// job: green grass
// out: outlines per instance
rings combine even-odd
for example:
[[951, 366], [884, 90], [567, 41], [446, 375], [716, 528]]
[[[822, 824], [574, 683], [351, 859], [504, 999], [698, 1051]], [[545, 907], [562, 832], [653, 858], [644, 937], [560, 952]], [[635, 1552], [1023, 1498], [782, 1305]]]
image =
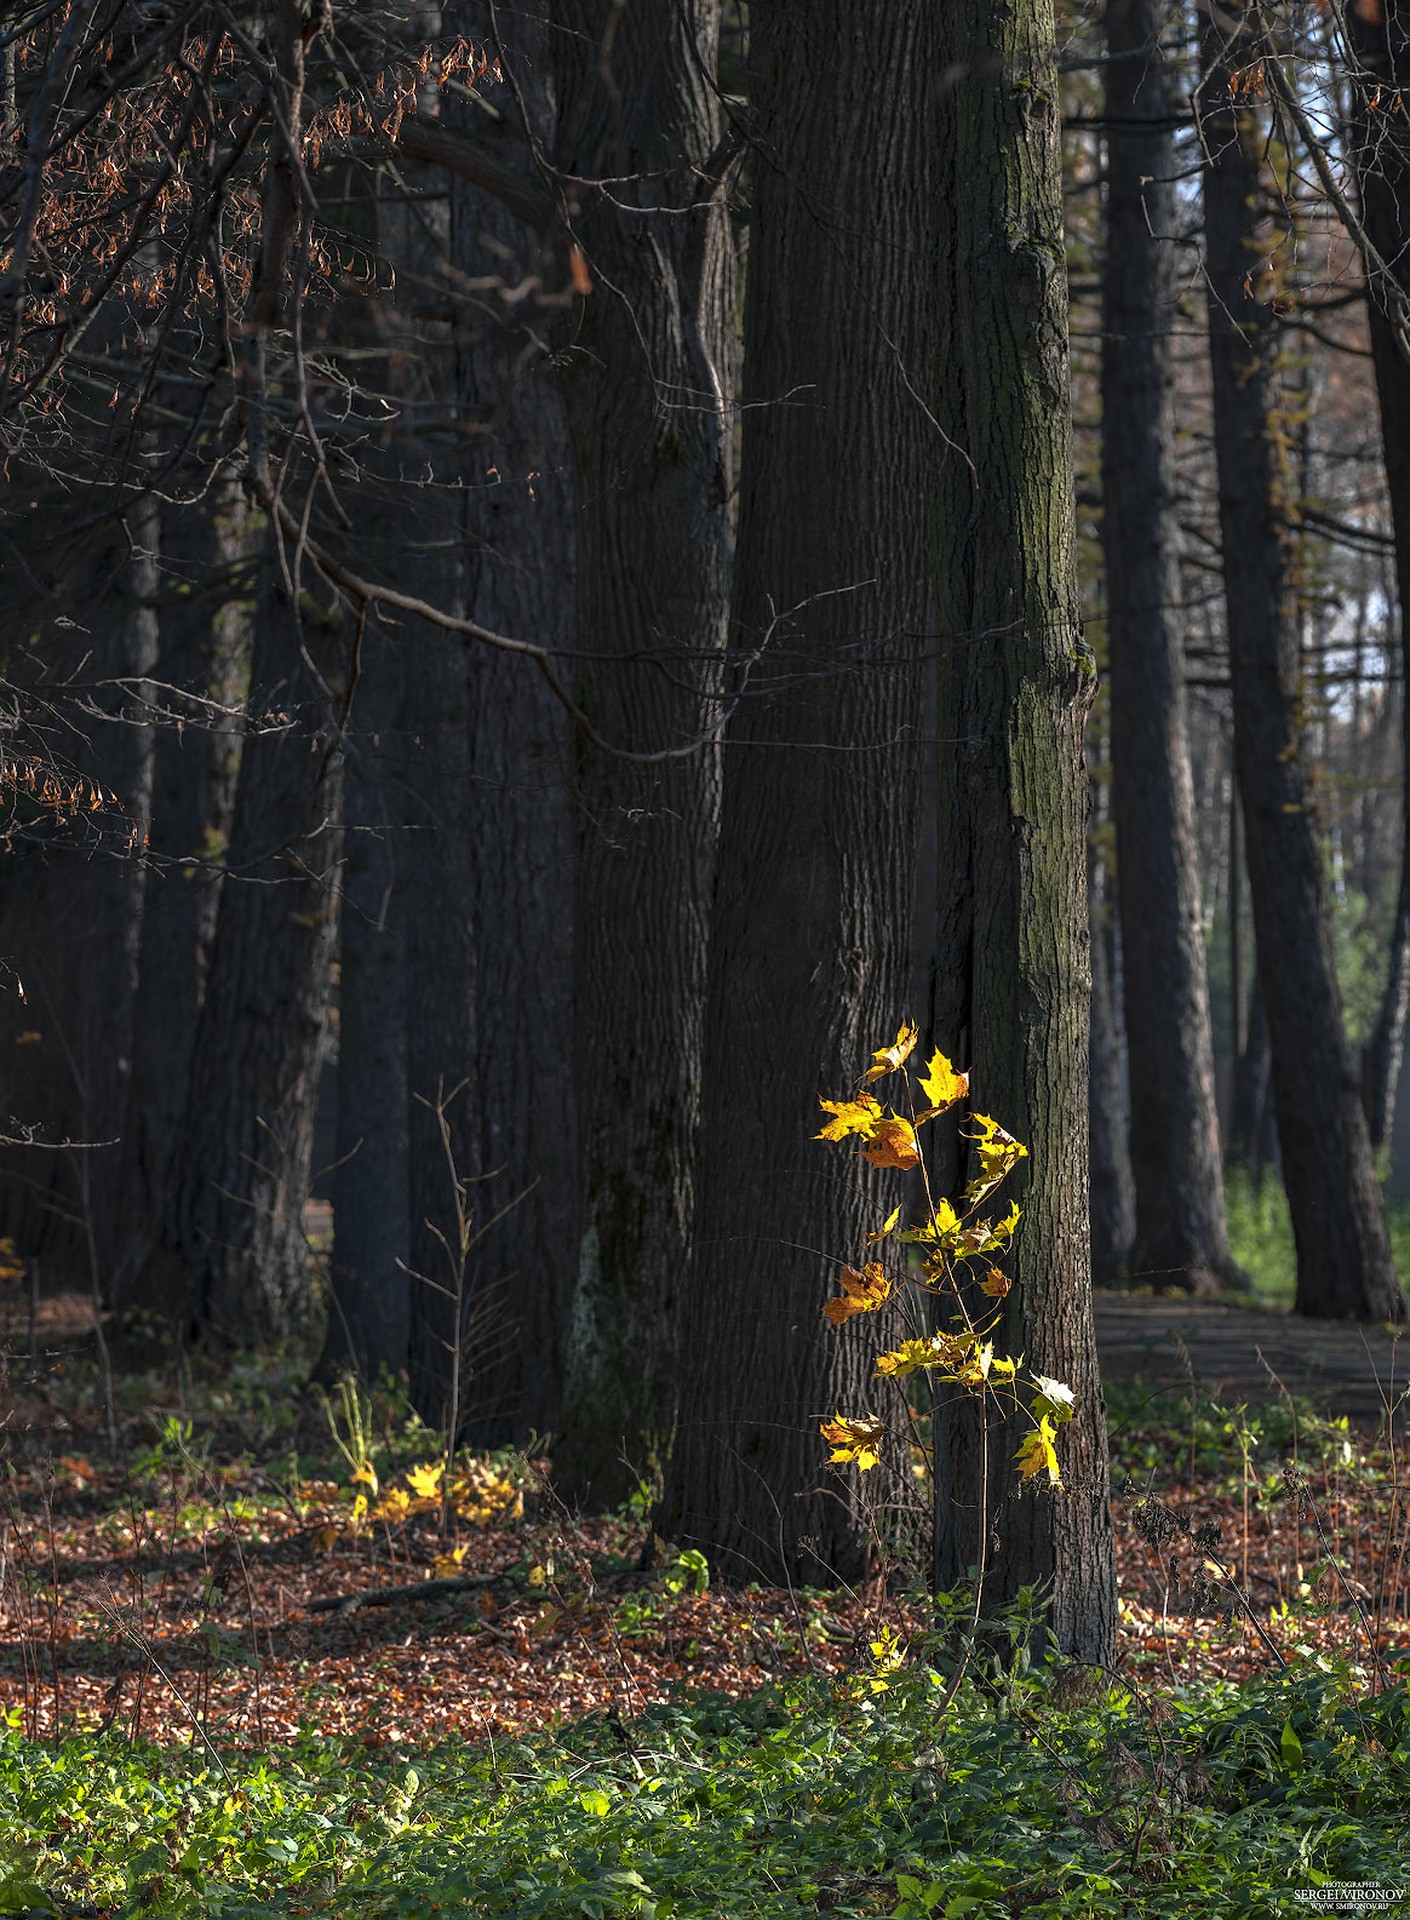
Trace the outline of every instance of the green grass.
[[1410, 1799], [1410, 1691], [1357, 1700], [1327, 1672], [1254, 1688], [1177, 1691], [1156, 1703], [1118, 1686], [1085, 1703], [999, 1654], [966, 1681], [947, 1718], [936, 1719], [943, 1674], [919, 1663], [861, 1700], [803, 1685], [741, 1701], [701, 1696], [652, 1710], [630, 1723], [601, 1718], [518, 1742], [376, 1756], [351, 1743], [324, 1742], [257, 1757], [137, 1748], [91, 1735], [51, 1749], [0, 1736], [0, 1912], [184, 1916], [329, 1913], [341, 1916], [644, 1916], [763, 1920], [798, 1914], [993, 1915], [1256, 1915], [1288, 1910], [1293, 1892], [1329, 1880], [1398, 1883], [1407, 1876], [1403, 1812]]

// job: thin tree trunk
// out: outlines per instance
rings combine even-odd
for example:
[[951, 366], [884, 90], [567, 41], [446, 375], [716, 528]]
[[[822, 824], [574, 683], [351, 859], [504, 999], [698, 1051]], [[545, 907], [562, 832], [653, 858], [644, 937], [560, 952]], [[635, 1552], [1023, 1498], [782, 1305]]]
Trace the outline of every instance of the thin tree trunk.
[[[1353, 6], [1346, 13], [1356, 62], [1352, 131], [1361, 214], [1369, 238], [1400, 283], [1410, 290], [1410, 11], [1401, 0], [1381, 0], [1377, 7]], [[1399, 342], [1380, 301], [1368, 297], [1370, 333], [1382, 427], [1382, 440], [1395, 549], [1395, 574], [1402, 659], [1410, 663], [1410, 345]], [[1410, 700], [1401, 699], [1403, 825], [1400, 879], [1387, 983], [1373, 1040], [1369, 1110], [1372, 1145], [1390, 1152], [1410, 1006]]]
[[852, 1475], [829, 1485], [818, 1424], [839, 1408], [859, 1412], [875, 1399], [874, 1339], [830, 1327], [821, 1314], [838, 1264], [859, 1262], [896, 1181], [814, 1142], [818, 1098], [848, 1090], [872, 1050], [892, 1037], [912, 990], [921, 636], [928, 621], [935, 434], [922, 399], [934, 322], [930, 7], [916, 0], [892, 7], [883, 38], [849, 0], [795, 0], [757, 10], [751, 34], [751, 118], [758, 149], [748, 291], [746, 407], [733, 643], [737, 657], [760, 654], [758, 678], [729, 726], [707, 1010], [698, 1232], [683, 1330], [682, 1417], [661, 1523], [673, 1538], [700, 1545], [727, 1578], [854, 1580], [876, 1550], [875, 1530]]
[[1238, 76], [1257, 46], [1210, 19], [1202, 31], [1205, 73], [1200, 98], [1206, 152], [1205, 205], [1210, 347], [1236, 767], [1241, 797], [1260, 980], [1267, 1010], [1278, 1129], [1297, 1251], [1297, 1312], [1322, 1318], [1404, 1319], [1406, 1304], [1395, 1275], [1356, 1068], [1343, 1021], [1315, 800], [1303, 731], [1304, 691], [1286, 473], [1280, 448], [1275, 363], [1279, 342], [1268, 290], [1257, 281], [1264, 136], [1254, 104], [1237, 104]]
[[168, 691], [173, 688], [225, 705], [248, 652], [248, 621], [231, 603], [237, 588], [229, 573], [238, 558], [240, 512], [226, 500], [217, 509], [202, 503], [163, 509], [157, 705], [170, 715], [154, 726], [153, 793], [143, 903], [139, 976], [133, 1023], [132, 1073], [123, 1146], [121, 1230], [111, 1276], [112, 1296], [119, 1305], [134, 1304], [133, 1289], [165, 1220], [218, 902], [220, 872], [213, 858], [227, 842], [234, 793], [233, 736], [211, 711]]
[[1179, 542], [1176, 511], [1173, 331], [1177, 308], [1179, 210], [1174, 136], [1175, 74], [1158, 46], [1169, 10], [1163, 0], [1107, 0], [1107, 229], [1103, 277], [1102, 398], [1103, 543], [1107, 597], [1113, 784], [1131, 1105], [1130, 1153], [1137, 1202], [1133, 1278], [1198, 1293], [1249, 1284], [1230, 1255], [1225, 1224], [1213, 1053], [1183, 672]]
[[1114, 935], [1110, 882], [1098, 850], [1088, 847], [1088, 893], [1092, 973], [1089, 1116], [1091, 1270], [1093, 1286], [1108, 1289], [1126, 1284], [1135, 1234], [1135, 1190], [1129, 1151], [1129, 1113], [1124, 1045], [1111, 951]]
[[1088, 1237], [1088, 960], [1083, 729], [1095, 677], [1076, 590], [1058, 83], [1051, 6], [1039, 0], [953, 0], [938, 12], [942, 25], [943, 252], [938, 407], [946, 435], [941, 510], [940, 856], [942, 889], [936, 972], [938, 1044], [971, 1070], [971, 1098], [1031, 1149], [1011, 1187], [1024, 1212], [996, 1343], [1074, 1389], [1078, 1415], [1062, 1432], [1063, 1490], [1017, 1497], [1017, 1423], [990, 1411], [986, 1438], [974, 1403], [937, 1408], [935, 1580], [949, 1590], [984, 1565], [983, 1608], [993, 1612], [1033, 1583], [1051, 1583], [1051, 1630], [1062, 1650], [1099, 1663], [1112, 1658], [1116, 1620], [1114, 1558], [1091, 1300]]
[[141, 1287], [141, 1297], [194, 1335], [235, 1343], [286, 1328], [312, 1301], [303, 1220], [335, 934], [340, 843], [341, 758], [328, 729], [327, 693], [342, 679], [340, 620], [318, 608], [295, 611], [276, 555], [266, 561], [253, 642], [248, 710], [228, 859], [194, 1053], [168, 1220]]
[[574, 1080], [578, 1110], [580, 1233], [569, 1327], [562, 1437], [555, 1459], [565, 1483], [592, 1500], [612, 1503], [665, 1460], [675, 1416], [676, 1323], [691, 1246], [707, 919], [717, 824], [718, 754], [707, 738], [720, 719], [717, 686], [728, 616], [731, 419], [727, 395], [732, 323], [732, 251], [721, 191], [712, 177], [721, 110], [712, 87], [719, 0], [650, 0], [626, 9], [608, 0], [565, 0], [558, 13], [563, 102], [557, 160], [574, 183], [573, 225], [591, 281], [567, 358], [565, 389], [577, 477], [578, 696], [605, 740], [642, 752], [690, 751], [643, 766], [585, 747], [578, 766], [579, 840], [574, 895]]

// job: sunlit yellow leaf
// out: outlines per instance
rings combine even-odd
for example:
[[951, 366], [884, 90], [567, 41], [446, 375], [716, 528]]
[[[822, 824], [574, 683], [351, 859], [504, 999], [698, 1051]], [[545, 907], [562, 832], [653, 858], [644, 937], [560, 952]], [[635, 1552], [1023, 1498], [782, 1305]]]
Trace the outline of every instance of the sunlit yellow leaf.
[[879, 1168], [895, 1168], [909, 1171], [920, 1163], [920, 1155], [914, 1128], [907, 1119], [897, 1116], [890, 1116], [875, 1123], [871, 1131], [871, 1144], [863, 1149], [863, 1157], [871, 1164]]
[[547, 1586], [549, 1577], [547, 1569], [541, 1564], [536, 1564], [530, 1567], [527, 1576], [527, 1584], [532, 1588], [543, 1588]]
[[967, 1095], [969, 1086], [969, 1075], [956, 1071], [944, 1054], [938, 1051], [931, 1058], [926, 1074], [920, 1077], [919, 1084], [931, 1108], [942, 1112]]
[[837, 1277], [843, 1291], [842, 1296], [828, 1301], [824, 1308], [825, 1315], [836, 1325], [841, 1325], [854, 1314], [876, 1311], [885, 1301], [891, 1292], [891, 1283], [881, 1264], [875, 1261], [867, 1263], [861, 1272], [845, 1266]]
[[990, 1266], [985, 1277], [979, 1282], [981, 1291], [993, 1298], [1003, 1299], [1011, 1289], [1012, 1279], [995, 1266]]
[[411, 1498], [405, 1490], [400, 1488], [392, 1488], [382, 1495], [373, 1511], [374, 1517], [392, 1523], [403, 1521], [408, 1517], [412, 1506]]
[[438, 1497], [444, 1470], [444, 1463], [431, 1463], [409, 1469], [406, 1474], [407, 1484], [419, 1499], [432, 1499]]
[[898, 1205], [889, 1215], [879, 1231], [867, 1235], [868, 1244], [874, 1244], [889, 1236], [895, 1229], [900, 1219], [901, 1209]]
[[1052, 1487], [1061, 1488], [1060, 1469], [1054, 1444], [1054, 1431], [1052, 1420], [1043, 1415], [1037, 1428], [1025, 1437], [1016, 1455], [1016, 1461], [1021, 1477], [1029, 1479], [1046, 1470]]
[[436, 1578], [454, 1578], [461, 1569], [467, 1549], [462, 1545], [448, 1551], [444, 1551], [436, 1555], [432, 1563], [432, 1575]]
[[918, 1038], [918, 1029], [913, 1025], [907, 1023], [902, 1025], [893, 1044], [873, 1052], [874, 1065], [863, 1075], [863, 1084], [869, 1084], [899, 1069], [905, 1062], [916, 1045]]
[[879, 1419], [843, 1417], [839, 1412], [832, 1421], [821, 1424], [820, 1432], [832, 1448], [831, 1459], [834, 1463], [853, 1461], [860, 1471], [867, 1471], [879, 1462], [880, 1448], [885, 1436], [885, 1422]]
[[378, 1476], [370, 1460], [364, 1460], [351, 1475], [352, 1484], [366, 1486], [375, 1498], [379, 1488]]
[[882, 1112], [881, 1106], [871, 1095], [863, 1093], [853, 1100], [835, 1101], [820, 1099], [820, 1106], [833, 1116], [814, 1137], [822, 1140], [839, 1141], [854, 1133], [869, 1137]]

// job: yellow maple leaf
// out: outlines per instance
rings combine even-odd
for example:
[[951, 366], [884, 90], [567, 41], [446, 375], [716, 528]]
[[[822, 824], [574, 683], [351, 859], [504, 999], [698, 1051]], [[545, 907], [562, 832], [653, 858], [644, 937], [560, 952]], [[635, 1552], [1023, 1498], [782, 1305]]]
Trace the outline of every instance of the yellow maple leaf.
[[1055, 1433], [1051, 1419], [1045, 1415], [1039, 1421], [1037, 1428], [1025, 1437], [1015, 1457], [1020, 1474], [1024, 1479], [1031, 1479], [1046, 1469], [1052, 1488], [1061, 1488], [1061, 1474], [1054, 1444]]
[[879, 1419], [849, 1418], [837, 1413], [833, 1420], [822, 1424], [819, 1431], [833, 1449], [830, 1457], [833, 1463], [854, 1461], [860, 1471], [868, 1470], [879, 1462], [881, 1445], [885, 1435], [885, 1422]]
[[882, 1112], [881, 1106], [871, 1095], [863, 1093], [853, 1100], [835, 1101], [820, 1099], [820, 1106], [833, 1116], [813, 1138], [838, 1142], [854, 1133], [869, 1137]]
[[374, 1510], [374, 1517], [387, 1522], [399, 1522], [405, 1520], [411, 1511], [412, 1502], [407, 1492], [399, 1487], [388, 1490], [379, 1500]]
[[973, 1143], [980, 1170], [965, 1190], [965, 1199], [976, 1204], [1003, 1181], [1022, 1158], [1027, 1157], [1027, 1149], [988, 1115], [972, 1115], [975, 1129], [968, 1137]]
[[992, 1298], [1003, 1299], [1011, 1289], [1012, 1283], [1010, 1277], [1003, 1273], [1001, 1269], [991, 1265], [985, 1276], [980, 1282], [981, 1291]]
[[370, 1460], [364, 1459], [351, 1476], [352, 1485], [365, 1485], [375, 1497], [379, 1489], [379, 1481], [375, 1469]]
[[903, 1023], [892, 1045], [875, 1051], [872, 1056], [875, 1064], [864, 1073], [862, 1084], [867, 1085], [897, 1070], [905, 1063], [918, 1041], [918, 1030], [913, 1024]]
[[902, 1232], [898, 1237], [909, 1243], [937, 1242], [943, 1244], [947, 1243], [958, 1229], [958, 1217], [948, 1199], [942, 1198], [937, 1204], [931, 1219], [924, 1225]]
[[436, 1555], [432, 1563], [432, 1576], [439, 1579], [454, 1577], [460, 1572], [467, 1549], [462, 1545], [451, 1550], [442, 1552]]
[[419, 1499], [432, 1499], [438, 1497], [444, 1470], [443, 1463], [431, 1463], [409, 1469], [405, 1476], [409, 1487]]
[[899, 1116], [889, 1116], [874, 1123], [870, 1133], [871, 1144], [863, 1148], [863, 1157], [871, 1164], [879, 1168], [913, 1169], [919, 1164], [920, 1154], [914, 1128], [908, 1120]]
[[837, 1278], [844, 1291], [842, 1296], [828, 1301], [824, 1308], [825, 1315], [835, 1325], [841, 1325], [854, 1314], [875, 1311], [885, 1302], [891, 1292], [891, 1283], [880, 1262], [867, 1262], [861, 1272], [845, 1266]]
[[901, 1209], [898, 1205], [889, 1215], [879, 1231], [868, 1234], [867, 1239], [868, 1244], [874, 1244], [884, 1239], [894, 1231], [899, 1221]]
[[957, 1072], [943, 1053], [936, 1051], [931, 1058], [926, 1074], [920, 1077], [919, 1084], [931, 1108], [941, 1113], [967, 1095], [969, 1087], [969, 1076], [965, 1073]]

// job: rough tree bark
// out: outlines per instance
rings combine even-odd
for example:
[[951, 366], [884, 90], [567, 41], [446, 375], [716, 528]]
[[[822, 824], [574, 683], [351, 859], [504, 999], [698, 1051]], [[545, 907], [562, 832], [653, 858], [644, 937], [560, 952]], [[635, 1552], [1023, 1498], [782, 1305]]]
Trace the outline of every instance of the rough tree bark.
[[1175, 154], [1176, 73], [1158, 44], [1170, 10], [1163, 0], [1108, 0], [1106, 15], [1106, 236], [1101, 357], [1103, 511], [1113, 782], [1130, 1095], [1130, 1156], [1137, 1200], [1131, 1275], [1156, 1286], [1204, 1292], [1249, 1284], [1228, 1251], [1183, 670], [1179, 540], [1176, 508], [1173, 329], [1177, 308], [1178, 171]]
[[555, 1459], [566, 1484], [588, 1499], [611, 1503], [665, 1457], [674, 1417], [676, 1319], [691, 1246], [707, 913], [717, 821], [718, 753], [705, 740], [720, 717], [715, 691], [728, 620], [731, 464], [728, 364], [732, 331], [732, 249], [719, 178], [720, 109], [712, 86], [719, 0], [648, 0], [626, 9], [610, 0], [566, 0], [555, 11], [562, 106], [555, 160], [572, 187], [568, 213], [592, 286], [581, 303], [563, 381], [577, 478], [578, 698], [606, 740], [646, 753], [693, 747], [687, 756], [640, 765], [584, 748], [577, 766], [578, 855], [574, 890], [575, 1082], [578, 1115], [580, 1232], [569, 1324], [562, 1437]]
[[1199, 102], [1208, 161], [1204, 184], [1209, 337], [1237, 779], [1241, 798], [1260, 982], [1267, 1012], [1277, 1124], [1297, 1251], [1296, 1311], [1315, 1317], [1401, 1320], [1407, 1312], [1392, 1260], [1357, 1072], [1344, 1028], [1315, 797], [1302, 720], [1304, 697], [1288, 488], [1279, 436], [1278, 332], [1268, 287], [1260, 283], [1264, 134], [1257, 104], [1240, 91], [1238, 75], [1258, 53], [1251, 9], [1233, 5], [1203, 24]]
[[929, 620], [935, 431], [924, 400], [935, 317], [931, 7], [923, 0], [892, 6], [884, 37], [850, 0], [777, 0], [752, 16], [750, 106], [756, 157], [746, 328], [747, 380], [732, 646], [736, 659], [759, 656], [749, 694], [730, 721], [707, 1004], [697, 1238], [682, 1333], [682, 1415], [660, 1525], [674, 1538], [702, 1546], [726, 1578], [855, 1579], [877, 1543], [853, 1474], [829, 1481], [819, 1420], [875, 1401], [873, 1322], [840, 1332], [821, 1316], [837, 1264], [858, 1261], [896, 1183], [839, 1148], [817, 1145], [817, 1095], [840, 1096], [906, 1013], [912, 982], [922, 636]]
[[1010, 1186], [1024, 1211], [996, 1342], [1074, 1389], [1079, 1415], [1062, 1429], [1064, 1490], [1016, 1497], [1016, 1424], [990, 1415], [987, 1457], [973, 1403], [937, 1408], [936, 1583], [948, 1590], [985, 1563], [984, 1608], [1000, 1608], [1024, 1586], [1045, 1582], [1052, 1593], [1051, 1629], [1062, 1650], [1102, 1663], [1114, 1653], [1116, 1606], [1105, 1428], [1100, 1409], [1087, 1242], [1088, 992], [1083, 726], [1095, 676], [1076, 592], [1058, 83], [1047, 0], [954, 0], [940, 11], [944, 175], [938, 201], [944, 228], [938, 410], [948, 441], [941, 469], [939, 626], [942, 648], [939, 721], [941, 918], [936, 965], [936, 1039], [971, 1072], [972, 1099], [1031, 1149]]

